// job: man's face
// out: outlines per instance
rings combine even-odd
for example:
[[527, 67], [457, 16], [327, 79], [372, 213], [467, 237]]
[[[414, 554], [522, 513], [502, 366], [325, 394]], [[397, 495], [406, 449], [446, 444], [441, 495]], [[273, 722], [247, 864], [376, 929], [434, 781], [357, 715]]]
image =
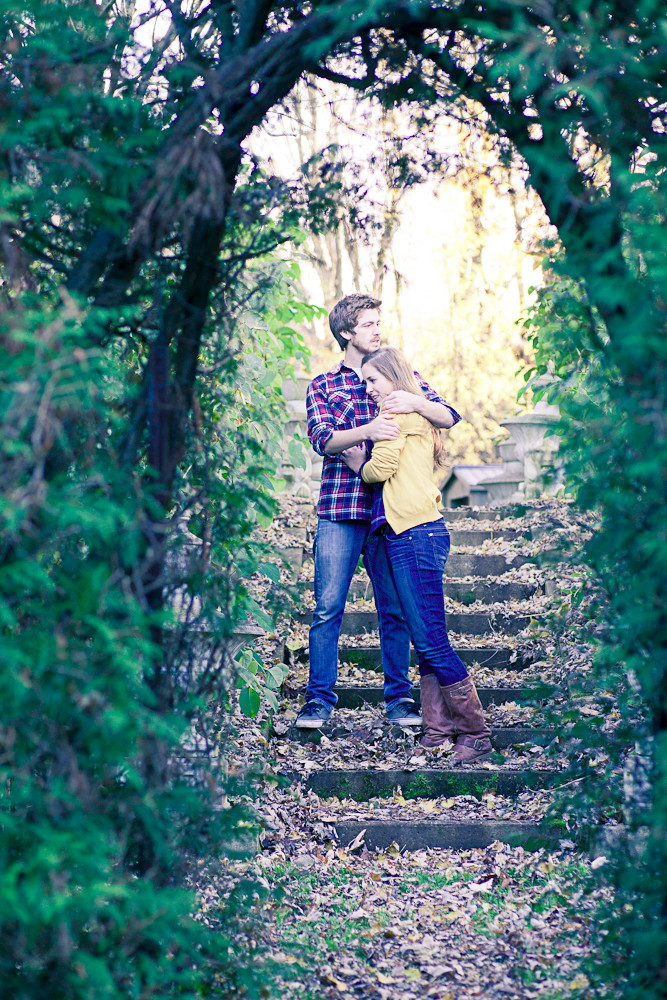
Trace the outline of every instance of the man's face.
[[358, 313], [355, 326], [351, 332], [350, 342], [362, 355], [370, 353], [378, 349], [380, 342], [380, 331], [379, 327], [380, 313], [378, 309], [365, 309]]

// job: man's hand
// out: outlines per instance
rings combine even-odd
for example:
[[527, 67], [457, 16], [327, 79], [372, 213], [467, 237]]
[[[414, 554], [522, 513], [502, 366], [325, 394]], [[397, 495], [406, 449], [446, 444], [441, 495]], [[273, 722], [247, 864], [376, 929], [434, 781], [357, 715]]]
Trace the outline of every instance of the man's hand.
[[367, 458], [367, 453], [365, 445], [358, 445], [349, 448], [339, 454], [346, 464], [353, 472], [358, 473]]
[[415, 412], [420, 414], [437, 428], [447, 429], [454, 425], [455, 419], [448, 407], [442, 404], [428, 399], [422, 394], [414, 394], [405, 390], [395, 390], [384, 399], [382, 406], [382, 413], [388, 415]]
[[376, 442], [397, 439], [400, 435], [400, 428], [392, 419], [388, 418], [383, 413], [363, 427], [366, 439]]
[[423, 404], [426, 398], [421, 394], [417, 394], [404, 390], [395, 390], [384, 399], [382, 406], [383, 414], [403, 414], [413, 412], [422, 412]]

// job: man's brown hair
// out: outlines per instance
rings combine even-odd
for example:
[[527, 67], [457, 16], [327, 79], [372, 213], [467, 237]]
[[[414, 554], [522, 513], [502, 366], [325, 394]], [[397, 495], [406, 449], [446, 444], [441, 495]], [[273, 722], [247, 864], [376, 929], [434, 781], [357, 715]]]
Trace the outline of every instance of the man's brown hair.
[[353, 293], [338, 301], [328, 315], [329, 323], [332, 334], [344, 352], [349, 340], [341, 335], [341, 331], [352, 332], [357, 322], [358, 315], [361, 311], [371, 309], [378, 309], [382, 301], [364, 293]]

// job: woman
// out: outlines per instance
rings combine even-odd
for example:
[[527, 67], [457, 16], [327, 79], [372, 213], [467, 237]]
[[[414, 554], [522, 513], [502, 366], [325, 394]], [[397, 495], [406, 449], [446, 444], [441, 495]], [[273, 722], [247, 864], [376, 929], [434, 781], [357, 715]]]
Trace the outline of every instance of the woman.
[[[420, 414], [414, 412], [394, 416], [400, 428], [399, 439], [375, 443], [368, 459], [363, 445], [350, 449], [343, 456], [348, 465], [368, 483], [379, 484], [374, 502], [373, 523], [381, 522], [389, 561], [404, 614], [418, 658], [420, 672], [422, 717], [424, 730], [420, 745], [427, 747], [453, 747], [458, 763], [476, 760], [492, 752], [490, 733], [475, 686], [463, 663], [451, 646], [446, 627], [442, 577], [450, 546], [450, 538], [439, 509], [441, 497], [433, 479], [434, 465], [443, 465], [443, 448], [438, 431]], [[362, 374], [368, 393], [381, 409], [383, 400], [395, 389], [419, 392], [413, 372], [401, 352], [388, 346], [362, 358]]]

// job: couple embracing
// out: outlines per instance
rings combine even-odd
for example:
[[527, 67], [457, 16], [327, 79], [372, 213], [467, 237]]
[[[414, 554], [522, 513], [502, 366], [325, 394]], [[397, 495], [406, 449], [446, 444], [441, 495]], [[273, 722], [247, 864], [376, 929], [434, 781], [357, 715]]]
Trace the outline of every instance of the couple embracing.
[[[331, 332], [345, 354], [341, 364], [312, 380], [307, 390], [308, 436], [314, 450], [324, 457], [314, 552], [316, 605], [309, 637], [309, 679], [305, 703], [295, 722], [298, 728], [319, 728], [329, 719], [337, 700], [334, 690], [337, 677], [339, 635], [348, 589], [361, 555], [372, 583], [379, 624], [386, 715], [390, 721], [408, 727], [423, 725], [422, 746], [452, 748], [457, 762], [473, 761], [491, 752], [490, 732], [473, 682], [451, 645], [446, 629], [442, 578], [451, 540], [439, 509], [441, 498], [432, 476], [441, 459], [440, 429], [452, 427], [461, 417], [415, 373], [398, 350], [380, 346], [380, 301], [368, 295], [352, 294], [339, 301], [328, 316]], [[412, 697], [409, 676], [411, 639], [419, 663], [422, 717]]]

